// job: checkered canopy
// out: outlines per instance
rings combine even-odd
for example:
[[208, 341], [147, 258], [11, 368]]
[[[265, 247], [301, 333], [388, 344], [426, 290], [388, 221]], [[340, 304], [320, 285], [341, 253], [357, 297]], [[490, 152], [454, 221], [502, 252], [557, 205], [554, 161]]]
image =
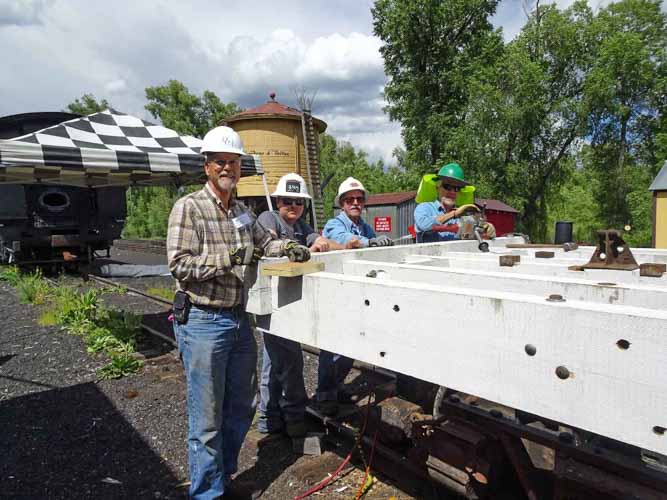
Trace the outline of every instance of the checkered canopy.
[[[14, 139], [0, 140], [0, 183], [49, 183], [84, 186], [134, 185], [187, 184], [201, 182], [203, 178], [203, 155], [199, 154], [202, 140], [189, 136], [181, 136], [172, 130], [111, 109], [68, 121]], [[263, 175], [260, 157], [255, 155], [242, 156], [241, 176]]]

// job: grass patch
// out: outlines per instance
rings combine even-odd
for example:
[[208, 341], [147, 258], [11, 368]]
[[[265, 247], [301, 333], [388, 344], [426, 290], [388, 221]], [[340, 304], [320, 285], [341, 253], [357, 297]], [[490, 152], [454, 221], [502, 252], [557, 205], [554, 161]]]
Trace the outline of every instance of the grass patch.
[[146, 293], [165, 299], [169, 301], [173, 301], [175, 290], [165, 287], [150, 287]]
[[[98, 371], [98, 376], [103, 379], [117, 378], [134, 373], [142, 367], [143, 362], [134, 357], [137, 341], [141, 334], [141, 317], [132, 313], [106, 308], [100, 305], [99, 298], [102, 293], [109, 293], [109, 289], [90, 289], [82, 293], [77, 292], [74, 288], [62, 285], [52, 286], [44, 279], [40, 270], [27, 274], [22, 274], [16, 269], [6, 268], [0, 274], [0, 278], [14, 285], [22, 303], [46, 304], [47, 310], [40, 315], [38, 323], [43, 326], [59, 325], [71, 334], [80, 336], [84, 339], [88, 353], [103, 353], [110, 359], [109, 363]], [[120, 293], [120, 287], [113, 287], [113, 293]]]
[[20, 272], [18, 266], [4, 266], [0, 271], [0, 280], [8, 282], [11, 285], [15, 287], [20, 279]]

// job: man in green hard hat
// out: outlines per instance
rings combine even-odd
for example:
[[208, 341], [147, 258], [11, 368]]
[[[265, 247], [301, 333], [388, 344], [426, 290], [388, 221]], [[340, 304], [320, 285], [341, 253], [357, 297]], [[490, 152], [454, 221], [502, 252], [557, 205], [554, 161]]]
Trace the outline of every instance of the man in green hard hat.
[[[459, 239], [460, 217], [469, 211], [479, 211], [476, 205], [464, 205], [456, 208], [456, 197], [461, 188], [470, 184], [464, 178], [463, 171], [459, 164], [451, 162], [445, 165], [438, 171], [437, 200], [418, 204], [414, 212], [415, 227], [417, 234], [417, 243], [447, 241]], [[485, 221], [481, 227], [488, 238], [495, 238], [495, 227], [491, 224]]]

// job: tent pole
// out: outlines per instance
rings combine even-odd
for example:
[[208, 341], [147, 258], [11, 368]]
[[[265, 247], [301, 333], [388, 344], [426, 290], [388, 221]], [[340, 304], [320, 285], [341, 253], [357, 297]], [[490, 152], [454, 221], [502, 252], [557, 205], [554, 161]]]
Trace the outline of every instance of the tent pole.
[[261, 177], [263, 182], [265, 193], [266, 198], [269, 210], [269, 211], [273, 211], [273, 208], [268, 186], [264, 172], [263, 174], [262, 172]]

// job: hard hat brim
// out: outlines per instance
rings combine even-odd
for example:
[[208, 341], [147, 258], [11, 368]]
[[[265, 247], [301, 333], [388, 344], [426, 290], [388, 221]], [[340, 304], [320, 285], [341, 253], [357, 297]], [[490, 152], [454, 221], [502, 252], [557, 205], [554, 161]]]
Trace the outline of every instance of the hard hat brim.
[[441, 181], [445, 180], [446, 181], [450, 184], [456, 186], [466, 186], [470, 185], [470, 183], [457, 178], [451, 177], [450, 176], [438, 175], [438, 180]]
[[231, 147], [226, 147], [212, 148], [210, 147], [206, 149], [201, 148], [203, 149], [199, 152], [202, 154], [209, 153], [226, 153], [237, 154], [243, 156], [246, 154], [243, 150], [237, 148]]
[[295, 198], [312, 199], [312, 198], [309, 194], [303, 193], [284, 193], [278, 192], [277, 190], [270, 194], [271, 197], [280, 198]]

